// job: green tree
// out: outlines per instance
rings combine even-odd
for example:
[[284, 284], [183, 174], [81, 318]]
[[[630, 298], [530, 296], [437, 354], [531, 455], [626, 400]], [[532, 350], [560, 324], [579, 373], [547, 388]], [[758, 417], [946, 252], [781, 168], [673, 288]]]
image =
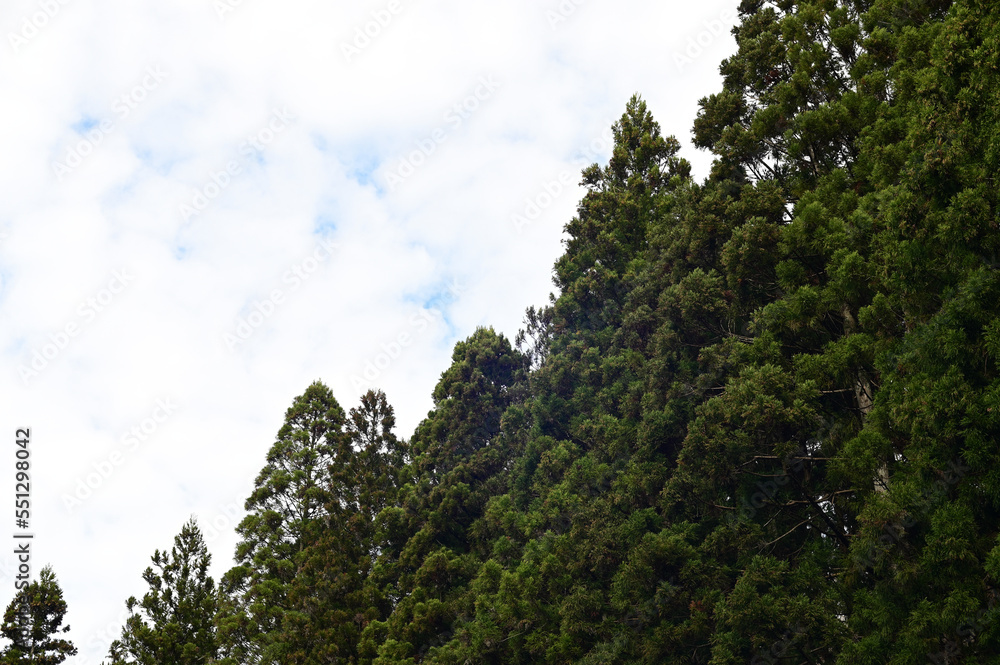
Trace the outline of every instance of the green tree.
[[236, 565], [225, 574], [222, 583], [226, 598], [219, 613], [218, 623], [228, 661], [241, 664], [284, 662], [289, 646], [284, 640], [292, 634], [284, 628], [288, 612], [293, 608], [288, 594], [306, 554], [332, 519], [329, 507], [345, 502], [344, 488], [333, 483], [330, 471], [348, 463], [351, 457], [350, 439], [344, 432], [345, 414], [328, 387], [317, 380], [294, 400], [267, 456], [267, 463], [257, 477], [255, 489], [246, 502], [247, 515], [236, 529], [242, 539], [236, 547]]
[[208, 552], [200, 529], [192, 517], [182, 528], [169, 552], [156, 550], [152, 558], [153, 565], [145, 570], [143, 577], [150, 588], [140, 601], [131, 596], [126, 603], [129, 614], [120, 639], [111, 644], [109, 656], [112, 665], [191, 665], [212, 662], [220, 651], [214, 621], [219, 601], [215, 584], [208, 572], [211, 556]]
[[758, 181], [774, 181], [792, 202], [815, 187], [823, 174], [852, 163], [858, 155], [857, 136], [873, 118], [880, 102], [890, 95], [884, 76], [885, 62], [865, 54], [862, 16], [872, 3], [868, 0], [744, 0], [739, 4], [740, 24], [733, 30], [739, 47], [737, 54], [723, 61], [719, 69], [724, 78], [723, 91], [705, 98], [694, 126], [696, 146], [711, 149], [716, 155], [715, 174], [738, 172]]
[[549, 306], [529, 309], [516, 346], [486, 328], [459, 343], [434, 392], [434, 408], [405, 444], [392, 437], [392, 412], [381, 394], [368, 393], [346, 421], [327, 390], [315, 388], [309, 436], [288, 434], [260, 477], [234, 571], [227, 630], [241, 637], [234, 662], [361, 662], [376, 665], [578, 663], [834, 664], [991, 662], [1000, 647], [1000, 453], [1000, 201], [994, 185], [1000, 165], [1000, 10], [984, 0], [741, 0], [736, 53], [722, 63], [723, 90], [702, 100], [694, 140], [717, 156], [709, 177], [700, 184], [637, 95], [614, 126], [615, 145], [609, 164], [584, 169], [585, 196], [567, 227], [566, 253], [556, 262]]
[[1000, 288], [996, 258], [1000, 249], [998, 196], [992, 184], [1000, 167], [994, 147], [1000, 128], [995, 110], [1000, 83], [995, 66], [1000, 56], [1000, 12], [991, 2], [876, 3], [869, 20], [886, 26], [879, 46], [893, 61], [888, 77], [894, 90], [894, 104], [885, 108], [862, 141], [874, 190], [863, 203], [873, 218], [872, 256], [877, 294], [859, 313], [859, 323], [875, 341], [876, 395], [864, 429], [851, 443], [840, 467], [855, 484], [861, 505], [847, 581], [854, 607], [848, 622], [859, 638], [845, 647], [840, 662], [913, 662], [930, 656], [937, 662], [990, 662], [1000, 645], [996, 622], [1000, 569], [996, 568], [1000, 529], [997, 470], [998, 327]]
[[385, 592], [368, 581], [372, 565], [379, 553], [376, 536], [376, 518], [383, 509], [394, 503], [401, 471], [406, 462], [404, 445], [394, 435], [395, 416], [382, 391], [368, 391], [361, 399], [361, 405], [350, 410], [344, 431], [351, 448], [330, 469], [330, 493], [323, 520], [313, 520], [308, 543], [296, 558], [296, 574], [288, 589], [288, 609], [276, 640], [285, 646], [282, 663], [309, 665], [339, 662], [357, 662], [360, 634], [371, 621], [384, 619], [392, 608]]
[[12, 665], [30, 664], [53, 665], [65, 661], [67, 657], [77, 655], [77, 649], [70, 641], [58, 637], [59, 633], [69, 632], [70, 626], [62, 626], [67, 609], [60, 587], [50, 566], [46, 566], [40, 572], [38, 580], [30, 583], [18, 592], [5, 611], [0, 633], [11, 642], [0, 655], [0, 663]]
[[454, 348], [451, 365], [442, 375], [434, 391], [434, 407], [406, 445], [412, 460], [404, 475], [397, 502], [383, 509], [376, 520], [378, 552], [368, 587], [387, 600], [392, 610], [387, 619], [369, 622], [362, 637], [361, 656], [381, 664], [430, 660], [461, 632], [464, 623], [474, 618], [474, 597], [469, 587], [487, 553], [473, 526], [492, 496], [503, 493], [505, 473], [515, 453], [510, 439], [500, 435], [504, 413], [519, 400], [527, 361], [503, 336], [490, 329], [481, 328]]

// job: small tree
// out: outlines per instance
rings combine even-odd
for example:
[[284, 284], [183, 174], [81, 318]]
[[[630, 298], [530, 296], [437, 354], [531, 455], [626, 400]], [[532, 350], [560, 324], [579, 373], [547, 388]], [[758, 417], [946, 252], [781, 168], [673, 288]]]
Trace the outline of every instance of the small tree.
[[51, 567], [47, 566], [40, 573], [39, 579], [20, 590], [5, 611], [0, 632], [13, 643], [0, 654], [0, 664], [25, 664], [52, 665], [63, 662], [67, 657], [77, 654], [77, 649], [71, 642], [54, 636], [69, 631], [70, 626], [61, 627], [68, 608]]
[[219, 651], [213, 621], [219, 604], [214, 582], [207, 572], [211, 557], [206, 548], [201, 531], [193, 518], [184, 525], [180, 534], [175, 537], [171, 553], [157, 550], [152, 557], [153, 567], [147, 568], [142, 576], [151, 587], [140, 602], [131, 596], [126, 604], [130, 614], [120, 639], [112, 643], [109, 655], [112, 665], [159, 665], [165, 663], [180, 665], [194, 665], [212, 661]]

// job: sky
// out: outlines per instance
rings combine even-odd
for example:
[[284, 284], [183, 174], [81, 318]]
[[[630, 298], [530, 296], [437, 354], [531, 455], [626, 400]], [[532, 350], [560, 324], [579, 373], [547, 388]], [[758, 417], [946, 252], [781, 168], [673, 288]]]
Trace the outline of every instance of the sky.
[[328, 384], [346, 411], [370, 388], [383, 389], [397, 413], [397, 434], [406, 438], [432, 407], [432, 389], [450, 361], [452, 347], [485, 325], [514, 340], [528, 306], [547, 304], [563, 234], [584, 191], [578, 184], [582, 166], [607, 162], [612, 146], [611, 126], [634, 93], [641, 94], [665, 134], [678, 137], [698, 179], [707, 176], [712, 157], [690, 144], [699, 99], [720, 90], [719, 62], [734, 52], [735, 0], [615, 0], [510, 0], [494, 3], [447, 0], [366, 0], [352, 3], [297, 0], [101, 0], [4, 0], [0, 7], [0, 373], [1, 491], [15, 499], [16, 429], [29, 428], [29, 525], [22, 529], [9, 514], [0, 561], [0, 600], [5, 608], [16, 591], [15, 534], [30, 534], [31, 575], [51, 564], [68, 602], [69, 637], [81, 651], [70, 663], [97, 664], [120, 633], [128, 597], [146, 592], [142, 574], [155, 550], [168, 548], [188, 517], [195, 516], [205, 534], [216, 580], [231, 566], [243, 505], [292, 400], [317, 379]]

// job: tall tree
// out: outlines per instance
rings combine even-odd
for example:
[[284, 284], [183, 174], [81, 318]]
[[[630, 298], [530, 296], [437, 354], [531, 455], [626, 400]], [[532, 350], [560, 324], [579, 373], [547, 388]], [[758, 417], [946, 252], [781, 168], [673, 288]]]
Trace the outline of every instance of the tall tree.
[[[998, 331], [1000, 287], [997, 259], [1000, 254], [1000, 201], [993, 183], [1000, 168], [995, 145], [1000, 128], [997, 114], [1000, 10], [990, 2], [875, 3], [869, 20], [885, 26], [880, 46], [894, 61], [888, 76], [896, 95], [893, 105], [884, 109], [863, 142], [875, 191], [865, 201], [873, 217], [872, 253], [877, 294], [858, 320], [875, 341], [878, 389], [864, 430], [851, 443], [841, 467], [857, 485], [861, 507], [847, 582], [855, 608], [848, 621], [859, 638], [846, 646], [840, 662], [912, 662], [929, 657], [940, 663], [990, 662], [1000, 647], [996, 603], [1000, 595], [1000, 484], [998, 480]], [[885, 481], [874, 486], [867, 480], [873, 476]]]
[[345, 414], [329, 388], [317, 380], [294, 400], [267, 456], [267, 462], [256, 479], [256, 488], [246, 502], [247, 515], [236, 529], [242, 539], [237, 546], [235, 566], [224, 575], [222, 584], [227, 598], [219, 614], [219, 625], [228, 661], [241, 664], [283, 662], [290, 647], [282, 640], [290, 634], [282, 628], [291, 606], [288, 595], [301, 563], [301, 558], [331, 519], [329, 508], [341, 501], [331, 479], [331, 470], [349, 462], [351, 455], [350, 439], [344, 432]]
[[404, 473], [412, 480], [401, 487], [397, 504], [384, 509], [377, 520], [380, 550], [369, 585], [388, 600], [393, 608], [387, 620], [368, 623], [361, 641], [362, 657], [380, 663], [424, 661], [454, 638], [474, 615], [474, 599], [469, 586], [486, 554], [473, 526], [491, 498], [503, 492], [505, 476], [515, 452], [511, 440], [500, 435], [502, 420], [509, 407], [520, 400], [527, 361], [503, 335], [482, 327], [454, 348], [451, 365], [442, 375], [434, 391], [434, 407], [407, 444], [413, 462]]
[[282, 663], [308, 665], [357, 661], [360, 634], [371, 621], [385, 619], [391, 608], [387, 591], [368, 581], [372, 565], [380, 553], [376, 536], [376, 518], [383, 509], [394, 503], [401, 472], [406, 462], [404, 448], [393, 432], [395, 416], [382, 391], [370, 391], [361, 397], [361, 405], [349, 411], [345, 432], [350, 444], [350, 454], [342, 456], [330, 470], [330, 491], [325, 518], [312, 523], [314, 533], [296, 561], [296, 574], [288, 589], [289, 606], [278, 639], [286, 648]]
[[[367, 394], [346, 425], [307, 501], [287, 481], [276, 494], [289, 499], [245, 531], [260, 587], [234, 587], [245, 621], [270, 637], [237, 661], [297, 663], [358, 662], [376, 665], [570, 663], [837, 664], [990, 662], [1000, 646], [1000, 453], [1000, 245], [999, 150], [1000, 10], [985, 0], [741, 0], [736, 53], [722, 63], [723, 90], [701, 101], [694, 141], [717, 155], [709, 178], [696, 184], [674, 138], [665, 137], [640, 98], [633, 97], [616, 126], [611, 162], [584, 170], [586, 193], [570, 223], [549, 307], [529, 309], [518, 352], [499, 334], [481, 329], [458, 345], [434, 392], [434, 408], [404, 446], [391, 437], [391, 411], [381, 395]], [[282, 524], [302, 527], [272, 538]]]
[[71, 642], [57, 636], [70, 630], [70, 625], [62, 626], [67, 610], [62, 591], [50, 566], [46, 566], [40, 572], [38, 580], [30, 583], [18, 592], [5, 611], [0, 631], [11, 643], [0, 655], [0, 663], [7, 665], [53, 665], [64, 662], [67, 657], [77, 655], [77, 649]]
[[129, 614], [120, 639], [112, 643], [109, 653], [111, 665], [161, 665], [167, 663], [178, 665], [198, 665], [215, 661], [219, 648], [214, 621], [218, 606], [218, 597], [214, 581], [208, 573], [211, 558], [197, 523], [192, 517], [182, 528], [169, 552], [156, 550], [152, 558], [153, 565], [145, 570], [143, 577], [150, 589], [140, 601], [131, 596], [126, 603]]

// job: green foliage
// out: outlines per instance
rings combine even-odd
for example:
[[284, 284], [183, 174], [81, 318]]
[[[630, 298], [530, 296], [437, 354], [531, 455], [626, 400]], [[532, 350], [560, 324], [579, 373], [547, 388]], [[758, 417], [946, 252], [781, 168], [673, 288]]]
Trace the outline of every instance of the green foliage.
[[283, 664], [317, 664], [335, 662], [355, 662], [361, 633], [367, 625], [384, 617], [389, 612], [391, 590], [377, 589], [367, 581], [379, 552], [376, 537], [376, 516], [394, 502], [399, 481], [399, 473], [406, 460], [405, 448], [392, 432], [395, 422], [393, 411], [382, 392], [370, 391], [361, 397], [361, 407], [350, 409], [345, 432], [350, 444], [329, 472], [332, 491], [322, 520], [314, 520], [309, 543], [296, 558], [296, 574], [288, 589], [288, 607], [280, 629], [272, 639], [284, 647]]
[[58, 637], [59, 633], [69, 632], [70, 626], [61, 626], [68, 610], [60, 587], [50, 566], [46, 566], [40, 571], [38, 580], [29, 583], [18, 592], [5, 611], [0, 632], [11, 644], [5, 648], [0, 656], [0, 664], [19, 665], [25, 664], [52, 665], [63, 662], [69, 657], [77, 654], [77, 649], [70, 641]]
[[328, 387], [317, 380], [286, 411], [285, 420], [267, 457], [267, 463], [256, 479], [255, 489], [246, 502], [247, 515], [236, 529], [242, 539], [236, 550], [237, 565], [223, 576], [222, 585], [226, 598], [219, 612], [218, 625], [229, 662], [244, 664], [281, 662], [291, 648], [283, 638], [295, 632], [291, 626], [302, 622], [301, 609], [289, 594], [305, 552], [317, 540], [317, 523], [331, 520], [329, 507], [338, 500], [344, 500], [342, 487], [332, 485], [330, 470], [350, 456], [350, 443], [343, 430], [346, 415]]
[[397, 507], [387, 507], [379, 517], [380, 555], [375, 562], [371, 582], [391, 602], [385, 622], [372, 622], [363, 636], [362, 652], [375, 663], [387, 663], [410, 658], [424, 659], [468, 639], [464, 626], [473, 618], [475, 597], [470, 587], [487, 555], [486, 542], [474, 527], [490, 500], [506, 487], [506, 466], [516, 453], [517, 441], [501, 433], [507, 409], [522, 396], [527, 359], [513, 349], [507, 339], [490, 329], [479, 329], [467, 340], [456, 345], [450, 368], [444, 372], [434, 391], [434, 407], [407, 444], [412, 461], [403, 475], [408, 482], [400, 490]]
[[294, 401], [249, 501], [235, 567], [226, 575], [218, 627], [229, 663], [524, 663], [840, 663], [991, 662], [1000, 647], [995, 603], [1000, 591], [1000, 293], [1000, 218], [995, 182], [1000, 165], [1000, 9], [982, 0], [743, 0], [735, 34], [738, 51], [722, 63], [723, 89], [701, 101], [694, 141], [717, 156], [710, 177], [696, 184], [674, 138], [664, 135], [639, 96], [632, 97], [615, 126], [611, 161], [582, 171], [587, 192], [570, 222], [549, 305], [529, 308], [515, 345], [489, 328], [461, 341], [434, 391], [434, 407], [407, 442], [394, 438], [392, 410], [381, 393], [368, 393], [347, 417], [320, 382]]
[[109, 653], [110, 665], [159, 665], [163, 664], [192, 665], [214, 661], [219, 649], [217, 633], [213, 624], [218, 602], [217, 591], [213, 580], [208, 574], [211, 557], [207, 550], [200, 530], [192, 517], [175, 538], [170, 552], [156, 550], [152, 558], [153, 566], [146, 569], [142, 577], [150, 587], [140, 602], [131, 596], [126, 603], [129, 614], [120, 639], [112, 643]]

